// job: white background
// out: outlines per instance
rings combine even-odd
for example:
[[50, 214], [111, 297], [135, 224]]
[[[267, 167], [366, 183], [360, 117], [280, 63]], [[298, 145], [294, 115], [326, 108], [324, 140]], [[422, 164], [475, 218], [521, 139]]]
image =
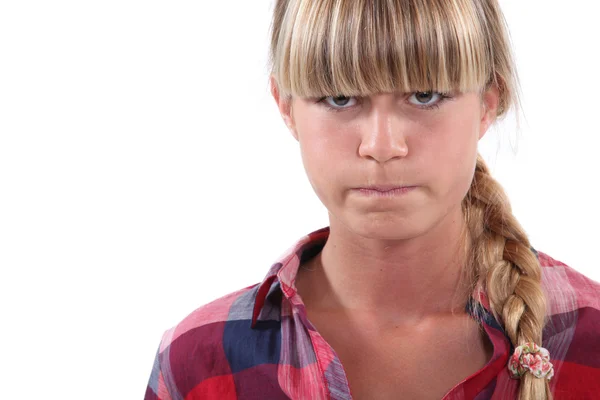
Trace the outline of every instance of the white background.
[[[301, 236], [328, 224], [327, 214], [305, 176], [297, 144], [281, 120], [267, 87], [267, 56], [271, 1], [145, 1], [123, 0], [87, 1], [45, 1], [13, 0], [0, 3], [0, 319], [2, 399], [141, 399], [162, 333], [194, 309], [218, 297], [262, 280], [272, 262]], [[513, 208], [535, 247], [596, 280], [600, 280], [600, 266], [597, 259], [600, 220], [598, 187], [599, 153], [598, 5], [588, 0], [554, 1], [544, 0], [502, 1], [511, 30], [522, 84], [526, 120], [518, 137], [509, 123], [485, 137], [480, 148], [511, 199]]]

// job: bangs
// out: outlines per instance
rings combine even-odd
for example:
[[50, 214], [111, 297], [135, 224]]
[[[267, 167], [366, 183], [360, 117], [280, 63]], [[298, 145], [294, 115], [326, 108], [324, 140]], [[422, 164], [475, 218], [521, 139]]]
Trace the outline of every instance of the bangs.
[[494, 64], [490, 35], [486, 27], [484, 11], [479, 1], [465, 0], [299, 0], [287, 2], [280, 0], [274, 16], [280, 20], [282, 29], [272, 36], [271, 54], [278, 54], [277, 58], [270, 60], [281, 94], [305, 97], [334, 96], [365, 96], [377, 93], [391, 92], [440, 91], [438, 92], [482, 90], [494, 77]]

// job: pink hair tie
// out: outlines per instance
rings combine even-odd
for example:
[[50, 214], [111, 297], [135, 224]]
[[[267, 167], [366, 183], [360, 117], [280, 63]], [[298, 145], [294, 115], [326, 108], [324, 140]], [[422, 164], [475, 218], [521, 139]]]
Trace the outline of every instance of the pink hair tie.
[[549, 380], [554, 376], [553, 364], [550, 362], [550, 358], [548, 350], [532, 342], [528, 342], [515, 348], [513, 355], [509, 358], [508, 367], [512, 378], [518, 379], [528, 371], [534, 376], [538, 378], [545, 378]]

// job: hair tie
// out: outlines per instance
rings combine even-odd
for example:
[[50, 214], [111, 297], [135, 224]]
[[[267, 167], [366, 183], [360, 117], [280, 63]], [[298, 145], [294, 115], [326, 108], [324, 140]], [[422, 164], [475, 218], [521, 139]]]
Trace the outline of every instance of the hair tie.
[[515, 348], [515, 350], [508, 363], [508, 368], [511, 374], [511, 378], [518, 379], [528, 371], [537, 378], [545, 378], [549, 380], [554, 376], [553, 364], [550, 362], [550, 358], [548, 350], [532, 342], [528, 342]]

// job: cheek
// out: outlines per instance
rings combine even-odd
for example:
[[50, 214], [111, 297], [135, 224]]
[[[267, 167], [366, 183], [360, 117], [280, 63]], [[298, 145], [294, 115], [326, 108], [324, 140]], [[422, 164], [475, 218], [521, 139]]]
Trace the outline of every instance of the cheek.
[[444, 183], [447, 191], [455, 191], [462, 194], [466, 194], [472, 178], [476, 161], [479, 130], [477, 119], [474, 115], [455, 115], [451, 118], [448, 118], [431, 128], [431, 132], [422, 150], [428, 155], [430, 164], [435, 166], [436, 173]]
[[360, 142], [360, 126], [357, 122], [347, 121], [342, 121], [338, 118], [316, 117], [313, 114], [312, 118], [304, 118], [299, 137], [303, 164], [310, 183], [315, 193], [328, 210], [334, 210], [345, 207], [348, 188], [361, 183], [365, 179], [364, 175], [365, 167], [359, 158], [357, 152]]
[[343, 157], [346, 158], [352, 144], [351, 140], [347, 140], [349, 137], [347, 128], [334, 123], [329, 119], [313, 115], [308, 116], [304, 116], [298, 119], [297, 128], [302, 159], [306, 173], [310, 182], [318, 196], [323, 200], [324, 193], [322, 189], [338, 179], [341, 173], [339, 169], [344, 167]]
[[327, 174], [328, 171], [343, 164], [342, 159], [352, 153], [353, 142], [351, 139], [353, 135], [352, 127], [329, 118], [312, 113], [312, 115], [301, 119], [302, 123], [298, 125], [299, 140], [305, 167], [318, 171], [322, 174]]
[[446, 157], [456, 160], [467, 154], [471, 153], [476, 147], [479, 136], [479, 129], [476, 108], [466, 101], [450, 105], [443, 113], [439, 114], [438, 118], [431, 119], [428, 128], [436, 142], [434, 145], [440, 153], [439, 156]]

